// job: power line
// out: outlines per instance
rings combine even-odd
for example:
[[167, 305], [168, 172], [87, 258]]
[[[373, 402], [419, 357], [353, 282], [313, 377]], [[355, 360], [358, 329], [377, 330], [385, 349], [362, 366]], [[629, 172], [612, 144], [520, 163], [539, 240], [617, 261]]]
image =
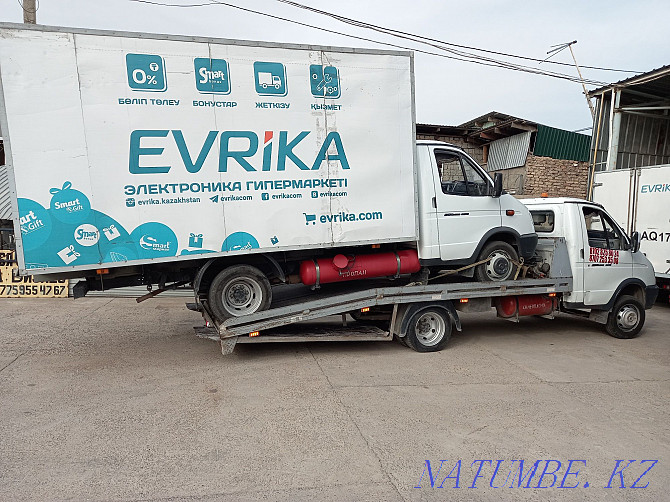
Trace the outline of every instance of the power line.
[[[541, 63], [546, 62], [553, 64], [572, 67], [573, 64], [554, 61], [550, 61], [507, 53], [457, 44], [394, 29], [384, 27], [349, 18], [292, 1], [293, 0], [275, 0], [281, 3], [329, 17], [345, 23], [360, 27], [377, 31], [381, 31], [388, 34], [398, 34], [425, 40], [449, 46], [493, 54], [508, 57], [533, 61]], [[605, 71], [610, 71], [628, 73], [644, 73], [639, 71], [587, 66], [582, 65], [583, 68]]]
[[[185, 8], [221, 5], [247, 12], [323, 31], [343, 36], [399, 49], [408, 50], [430, 55], [488, 66], [502, 68], [562, 79], [574, 82], [582, 82], [579, 78], [569, 75], [551, 71], [543, 70], [475, 55], [471, 55], [433, 44], [427, 44], [442, 50], [456, 54], [460, 57], [409, 47], [350, 34], [294, 20], [217, 0], [203, 3], [179, 4], [173, 4], [149, 0], [129, 0], [134, 2], [160, 6]], [[584, 81], [590, 85], [606, 85], [606, 82], [588, 79]], [[406, 37], [401, 37], [415, 42], [426, 43]]]
[[[348, 24], [358, 27], [373, 30], [384, 34], [389, 35], [434, 47], [439, 49], [462, 57], [469, 58], [480, 61], [485, 61], [505, 68], [533, 73], [537, 73], [561, 78], [565, 78], [567, 75], [551, 71], [542, 71], [536, 68], [511, 63], [471, 53], [456, 50], [445, 46], [443, 42], [437, 41], [438, 44], [425, 40], [433, 40], [419, 35], [409, 34], [395, 30], [355, 20], [310, 7], [288, 0], [278, 0], [279, 2], [288, 4], [292, 6], [301, 8], [327, 16]], [[578, 81], [582, 81], [581, 77]]]

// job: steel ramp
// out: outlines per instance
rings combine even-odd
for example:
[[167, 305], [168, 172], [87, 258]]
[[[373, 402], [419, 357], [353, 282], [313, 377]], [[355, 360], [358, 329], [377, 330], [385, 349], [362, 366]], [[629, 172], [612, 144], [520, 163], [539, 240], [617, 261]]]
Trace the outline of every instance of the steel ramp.
[[313, 300], [299, 299], [294, 303], [245, 316], [230, 318], [217, 326], [222, 339], [311, 320], [373, 306], [472, 298], [567, 292], [572, 289], [572, 278], [564, 279], [530, 279], [490, 283], [470, 282], [410, 286], [373, 288], [351, 293], [325, 295]]

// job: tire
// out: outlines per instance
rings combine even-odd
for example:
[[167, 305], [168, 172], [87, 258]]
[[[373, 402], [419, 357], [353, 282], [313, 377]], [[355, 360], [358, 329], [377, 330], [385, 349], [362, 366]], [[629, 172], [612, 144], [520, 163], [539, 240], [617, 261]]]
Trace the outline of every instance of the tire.
[[517, 268], [513, 261], [518, 262], [518, 255], [515, 249], [508, 243], [501, 241], [493, 241], [484, 246], [477, 260], [480, 261], [491, 258], [489, 262], [478, 265], [475, 269], [474, 276], [477, 281], [482, 282], [493, 282], [504, 281], [514, 277]]
[[217, 320], [222, 321], [228, 318], [246, 315], [265, 310], [270, 306], [272, 295], [271, 287], [268, 279], [259, 269], [246, 265], [235, 265], [222, 270], [214, 279], [210, 286], [208, 297], [210, 308]]
[[406, 340], [407, 336], [403, 337], [397, 336], [399, 335], [394, 335], [394, 336], [398, 343], [402, 344], [403, 346], [408, 347], [407, 341]]
[[418, 352], [433, 352], [442, 350], [446, 345], [450, 338], [452, 330], [451, 319], [448, 313], [441, 308], [433, 307], [427, 307], [414, 313], [410, 319], [407, 333], [403, 341], [409, 347]]
[[634, 296], [623, 295], [618, 298], [608, 316], [608, 320], [606, 326], [606, 330], [608, 334], [616, 338], [623, 339], [628, 339], [636, 337], [643, 327], [645, 320], [645, 310], [643, 305]]

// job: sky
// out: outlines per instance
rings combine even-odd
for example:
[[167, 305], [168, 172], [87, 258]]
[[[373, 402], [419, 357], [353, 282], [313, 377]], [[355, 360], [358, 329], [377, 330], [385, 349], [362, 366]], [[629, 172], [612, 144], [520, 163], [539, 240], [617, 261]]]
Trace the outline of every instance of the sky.
[[[578, 40], [573, 49], [580, 65], [632, 70], [645, 72], [670, 63], [670, 37], [667, 31], [667, 21], [670, 17], [670, 4], [667, 0], [605, 1], [596, 0], [526, 1], [480, 0], [476, 1], [432, 0], [300, 0], [302, 4], [361, 21], [450, 43], [541, 59], [545, 58], [552, 45]], [[346, 47], [391, 48], [386, 46], [324, 31], [328, 29], [392, 44], [435, 52], [440, 50], [347, 24], [273, 0], [225, 0], [232, 4], [316, 26], [311, 28], [242, 11], [221, 4], [199, 7], [166, 7], [125, 0], [40, 0], [36, 20], [43, 25], [185, 35]], [[424, 54], [415, 53], [416, 114], [418, 123], [457, 125], [494, 110], [562, 129], [576, 130], [592, 126], [592, 120], [580, 83]], [[22, 22], [21, 0], [0, 0], [0, 22]], [[583, 69], [584, 77], [606, 83], [619, 81], [635, 74]], [[488, 54], [493, 57], [542, 69], [577, 75], [575, 67], [508, 59]], [[207, 3], [215, 0], [154, 0], [162, 3], [185, 4]], [[572, 63], [569, 51], [565, 50], [550, 60]]]

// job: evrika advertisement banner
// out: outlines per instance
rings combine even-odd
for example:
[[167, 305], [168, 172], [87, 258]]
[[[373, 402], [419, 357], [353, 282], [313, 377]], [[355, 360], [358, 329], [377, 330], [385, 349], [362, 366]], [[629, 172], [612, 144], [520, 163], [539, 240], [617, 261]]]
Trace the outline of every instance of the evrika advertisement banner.
[[193, 254], [243, 252], [416, 239], [414, 176], [412, 69], [410, 54], [268, 46], [47, 31], [0, 29], [0, 63], [6, 123], [18, 202], [21, 269], [75, 269], [97, 264], [112, 266], [153, 259], [169, 260]]

